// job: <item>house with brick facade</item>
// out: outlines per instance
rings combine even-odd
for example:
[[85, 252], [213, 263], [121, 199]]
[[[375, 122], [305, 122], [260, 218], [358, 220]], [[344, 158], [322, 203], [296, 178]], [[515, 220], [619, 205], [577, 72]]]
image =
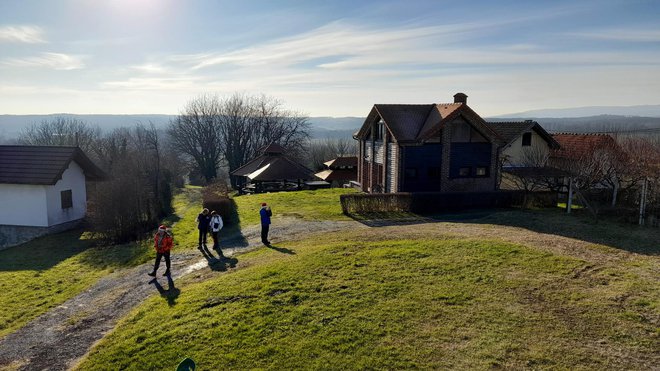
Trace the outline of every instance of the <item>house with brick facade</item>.
[[488, 123], [467, 105], [467, 95], [457, 92], [452, 103], [424, 104], [375, 104], [354, 139], [358, 140], [358, 180], [363, 191], [368, 193], [421, 192], [485, 192], [498, 190], [500, 165], [504, 150], [510, 157], [516, 157], [529, 140], [548, 150], [558, 145], [537, 123], [531, 121], [498, 123]]

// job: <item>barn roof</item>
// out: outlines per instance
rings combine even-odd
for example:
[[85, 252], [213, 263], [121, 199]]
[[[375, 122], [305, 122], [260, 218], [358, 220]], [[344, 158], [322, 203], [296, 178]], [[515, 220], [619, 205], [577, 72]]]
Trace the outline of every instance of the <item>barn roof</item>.
[[327, 169], [322, 171], [315, 174], [317, 177], [326, 181], [331, 181], [335, 180], [339, 181], [352, 180], [357, 180], [357, 169]]
[[73, 160], [82, 168], [87, 180], [103, 180], [107, 175], [93, 163], [83, 152], [79, 147], [57, 146], [2, 145], [1, 145], [0, 146], [0, 183], [11, 184], [54, 185], [58, 181]]

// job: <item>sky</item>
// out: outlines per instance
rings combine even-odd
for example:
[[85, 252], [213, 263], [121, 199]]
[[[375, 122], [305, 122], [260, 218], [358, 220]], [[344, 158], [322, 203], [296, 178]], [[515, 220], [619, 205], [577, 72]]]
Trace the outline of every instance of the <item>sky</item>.
[[97, 114], [178, 114], [188, 101], [202, 94], [229, 95], [233, 93], [265, 94], [279, 99], [290, 109], [312, 116], [366, 116], [374, 103], [430, 103], [451, 102], [456, 91], [467, 93], [469, 106], [484, 117], [537, 109], [589, 106], [660, 104], [660, 0], [534, 1], [387, 1], [342, 1], [64, 0], [0, 0], [0, 114], [37, 114], [60, 113]]

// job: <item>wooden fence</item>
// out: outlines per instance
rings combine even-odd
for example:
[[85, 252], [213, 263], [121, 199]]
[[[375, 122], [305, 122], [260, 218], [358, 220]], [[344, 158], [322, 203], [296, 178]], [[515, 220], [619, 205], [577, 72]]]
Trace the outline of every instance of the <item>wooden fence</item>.
[[504, 208], [518, 206], [553, 207], [557, 202], [557, 193], [551, 192], [539, 192], [527, 193], [523, 191], [496, 191], [494, 192], [457, 193], [422, 192], [414, 193], [366, 194], [349, 194], [340, 196], [343, 213], [347, 215], [354, 214], [362, 214], [388, 212], [411, 212], [421, 214], [452, 212], [470, 209]]

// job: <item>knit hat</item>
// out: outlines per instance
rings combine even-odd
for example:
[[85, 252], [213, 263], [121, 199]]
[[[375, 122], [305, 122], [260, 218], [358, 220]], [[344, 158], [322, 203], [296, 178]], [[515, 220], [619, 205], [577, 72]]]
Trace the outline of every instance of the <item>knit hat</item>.
[[267, 202], [266, 204], [265, 202], [261, 204], [262, 207], [267, 206]]
[[165, 231], [167, 228], [165, 225], [160, 225], [158, 229], [161, 230]]

